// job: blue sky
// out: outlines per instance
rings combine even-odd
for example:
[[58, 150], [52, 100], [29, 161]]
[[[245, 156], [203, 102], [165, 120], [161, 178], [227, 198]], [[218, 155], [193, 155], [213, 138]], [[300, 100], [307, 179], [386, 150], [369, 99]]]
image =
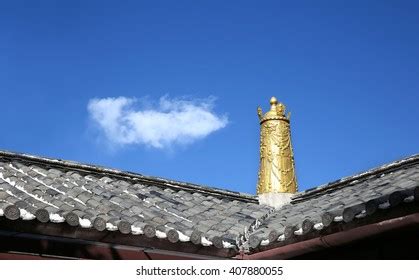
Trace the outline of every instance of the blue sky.
[[[274, 95], [292, 112], [292, 134], [300, 191], [419, 152], [419, 35], [419, 3], [415, 1], [245, 1], [33, 1], [1, 1], [0, 6], [0, 68], [1, 126], [0, 149], [9, 150], [102, 165], [135, 172], [251, 193], [255, 192], [259, 152], [259, 125], [255, 108], [260, 104], [266, 112], [269, 106], [269, 98]], [[151, 135], [144, 135], [144, 127], [157, 127]], [[114, 108], [115, 100], [125, 100], [119, 111]], [[111, 108], [125, 120], [116, 120]], [[177, 126], [170, 124], [172, 116], [178, 119]], [[136, 123], [126, 126], [127, 116]], [[166, 142], [163, 131], [172, 133]]]

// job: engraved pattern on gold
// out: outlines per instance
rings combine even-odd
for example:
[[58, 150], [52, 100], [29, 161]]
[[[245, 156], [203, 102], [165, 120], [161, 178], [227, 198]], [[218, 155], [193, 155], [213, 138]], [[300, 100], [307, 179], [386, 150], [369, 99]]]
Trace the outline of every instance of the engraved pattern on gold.
[[257, 194], [270, 193], [293, 193], [297, 192], [297, 186], [293, 151], [291, 143], [290, 126], [290, 113], [285, 117], [286, 108], [283, 103], [278, 103], [277, 98], [273, 97], [270, 99], [271, 109], [264, 116], [260, 107], [258, 107], [258, 114], [261, 126], [260, 139], [260, 166], [258, 175]]

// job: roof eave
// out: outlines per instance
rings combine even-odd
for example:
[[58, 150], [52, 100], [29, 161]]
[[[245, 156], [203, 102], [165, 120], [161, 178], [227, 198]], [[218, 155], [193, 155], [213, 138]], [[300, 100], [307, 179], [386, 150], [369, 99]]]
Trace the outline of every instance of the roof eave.
[[326, 229], [322, 232], [313, 232], [304, 236], [297, 237], [281, 244], [272, 244], [271, 246], [261, 247], [249, 254], [239, 254], [234, 258], [241, 259], [287, 259], [313, 252], [342, 245], [376, 235], [399, 228], [415, 225], [419, 225], [419, 203], [416, 202], [408, 207], [404, 206], [400, 206], [390, 210], [386, 210], [384, 213], [376, 214], [358, 221], [353, 221], [350, 223], [343, 223], [337, 224]]

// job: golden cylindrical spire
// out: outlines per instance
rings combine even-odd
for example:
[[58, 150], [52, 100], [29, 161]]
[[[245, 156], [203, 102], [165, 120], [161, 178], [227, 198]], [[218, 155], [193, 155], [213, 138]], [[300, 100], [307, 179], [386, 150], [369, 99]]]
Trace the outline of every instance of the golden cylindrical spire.
[[291, 143], [290, 120], [290, 113], [285, 117], [285, 107], [282, 103], [278, 103], [276, 98], [272, 97], [270, 101], [271, 106], [270, 111], [263, 115], [261, 108], [257, 108], [261, 126], [260, 139], [260, 166], [258, 175], [257, 194], [274, 193], [293, 193], [297, 192], [297, 185], [295, 171], [293, 151]]

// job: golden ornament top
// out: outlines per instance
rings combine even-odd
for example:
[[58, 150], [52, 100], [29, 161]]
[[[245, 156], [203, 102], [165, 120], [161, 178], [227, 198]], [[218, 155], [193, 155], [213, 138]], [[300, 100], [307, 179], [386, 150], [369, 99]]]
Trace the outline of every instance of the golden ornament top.
[[263, 114], [262, 109], [258, 106], [258, 114], [261, 126], [260, 153], [260, 164], [258, 176], [257, 194], [274, 193], [295, 193], [297, 190], [297, 185], [295, 173], [293, 150], [291, 143], [290, 118], [290, 113], [285, 117], [286, 108], [284, 104], [278, 102], [276, 98], [272, 97], [269, 102], [271, 106], [269, 111]]
[[258, 114], [260, 121], [261, 124], [266, 121], [269, 120], [283, 120], [287, 122], [289, 122], [290, 118], [290, 113], [288, 113], [288, 116], [285, 116], [285, 112], [286, 108], [284, 104], [282, 103], [278, 103], [278, 102], [275, 96], [270, 99], [270, 103], [271, 107], [269, 111], [264, 115], [263, 116], [262, 110], [259, 106], [258, 109]]

